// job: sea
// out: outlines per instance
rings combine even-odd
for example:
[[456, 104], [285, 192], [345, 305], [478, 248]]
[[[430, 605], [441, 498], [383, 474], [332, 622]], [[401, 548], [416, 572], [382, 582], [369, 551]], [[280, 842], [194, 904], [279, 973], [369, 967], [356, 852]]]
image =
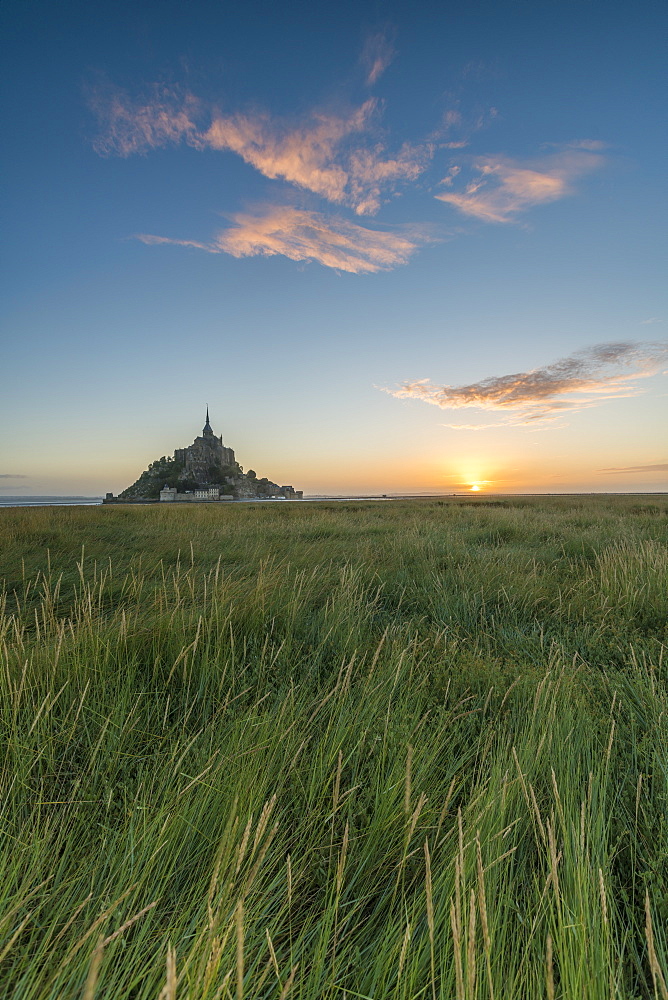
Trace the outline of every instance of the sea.
[[0, 496], [0, 507], [16, 507], [69, 506], [98, 505], [102, 504], [102, 497], [70, 496]]
[[[63, 506], [89, 506], [102, 505], [103, 500], [102, 496], [0, 496], [0, 507], [40, 507]], [[304, 497], [302, 502], [347, 501], [372, 500], [376, 501], [408, 499], [434, 499], [444, 497], [453, 497], [459, 494], [422, 493], [406, 494], [393, 493], [381, 495], [314, 495]], [[289, 503], [281, 498], [245, 498], [235, 503], [274, 503], [282, 501]]]
[[[69, 496], [0, 496], [0, 507], [40, 507], [63, 506], [87, 506], [102, 505], [103, 497]], [[304, 497], [302, 502], [336, 501], [355, 500], [385, 500], [409, 498], [403, 495], [369, 496], [318, 496]], [[274, 498], [255, 499], [245, 498], [235, 503], [274, 503], [280, 501]]]

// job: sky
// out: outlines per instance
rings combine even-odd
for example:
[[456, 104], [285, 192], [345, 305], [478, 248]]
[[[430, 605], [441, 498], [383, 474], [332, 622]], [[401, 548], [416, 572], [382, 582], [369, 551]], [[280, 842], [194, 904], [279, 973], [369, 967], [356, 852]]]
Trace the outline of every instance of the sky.
[[395, 0], [128, 2], [8, 0], [0, 7], [4, 154], [0, 394], [0, 494], [7, 496], [117, 493], [153, 461], [200, 435], [207, 404], [213, 427], [245, 468], [312, 494], [419, 492], [652, 492], [668, 490], [668, 309], [666, 305], [665, 68], [666, 6], [658, 2], [478, 0], [464, 4]]

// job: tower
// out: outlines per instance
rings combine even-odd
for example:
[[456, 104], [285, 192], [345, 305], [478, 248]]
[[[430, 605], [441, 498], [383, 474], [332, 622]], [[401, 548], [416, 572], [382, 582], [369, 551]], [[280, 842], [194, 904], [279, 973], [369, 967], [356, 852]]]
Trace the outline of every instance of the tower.
[[197, 437], [191, 445], [186, 448], [178, 449], [174, 452], [174, 459], [183, 464], [183, 477], [193, 481], [199, 486], [222, 482], [221, 477], [227, 477], [236, 466], [234, 450], [223, 445], [222, 436], [217, 436], [212, 429], [207, 405], [206, 414], [206, 420], [201, 436]]
[[206, 414], [206, 421], [202, 433], [203, 437], [210, 437], [214, 436], [209, 420], [209, 413], [207, 405]]

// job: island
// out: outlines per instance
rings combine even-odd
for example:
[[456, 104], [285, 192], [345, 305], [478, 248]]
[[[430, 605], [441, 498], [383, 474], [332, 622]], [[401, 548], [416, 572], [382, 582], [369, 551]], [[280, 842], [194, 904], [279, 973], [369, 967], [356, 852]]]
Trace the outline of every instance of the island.
[[278, 485], [265, 477], [259, 478], [254, 470], [245, 471], [236, 460], [234, 450], [224, 445], [222, 437], [215, 434], [211, 426], [207, 407], [205, 424], [201, 434], [188, 447], [176, 449], [172, 458], [164, 456], [152, 462], [136, 481], [117, 496], [107, 493], [103, 503], [190, 502], [212, 502], [260, 499], [299, 500], [303, 499], [303, 491], [294, 489], [291, 485]]

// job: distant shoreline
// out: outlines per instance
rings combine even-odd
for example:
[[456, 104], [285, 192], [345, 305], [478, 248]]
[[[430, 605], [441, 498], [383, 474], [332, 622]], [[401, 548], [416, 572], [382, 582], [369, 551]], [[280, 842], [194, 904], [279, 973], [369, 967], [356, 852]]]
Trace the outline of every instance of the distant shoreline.
[[[320, 495], [306, 496], [300, 501], [279, 500], [272, 498], [246, 498], [228, 502], [225, 506], [253, 503], [261, 503], [288, 504], [310, 502], [347, 502], [395, 500], [449, 500], [466, 498], [472, 502], [482, 502], [486, 500], [500, 498], [505, 499], [543, 497], [589, 497], [598, 496], [605, 497], [620, 496], [655, 497], [668, 496], [668, 491], [653, 491], [649, 492], [627, 491], [622, 492], [596, 491], [565, 493], [516, 493], [484, 492], [473, 493], [466, 491], [453, 493], [405, 493], [342, 495]], [[103, 504], [103, 496], [39, 496], [11, 497], [0, 497], [0, 508], [35, 507], [92, 506], [135, 506], [158, 505], [159, 500], [147, 500], [127, 501], [116, 504], [111, 503]], [[216, 501], [200, 500], [192, 503], [214, 505]]]

